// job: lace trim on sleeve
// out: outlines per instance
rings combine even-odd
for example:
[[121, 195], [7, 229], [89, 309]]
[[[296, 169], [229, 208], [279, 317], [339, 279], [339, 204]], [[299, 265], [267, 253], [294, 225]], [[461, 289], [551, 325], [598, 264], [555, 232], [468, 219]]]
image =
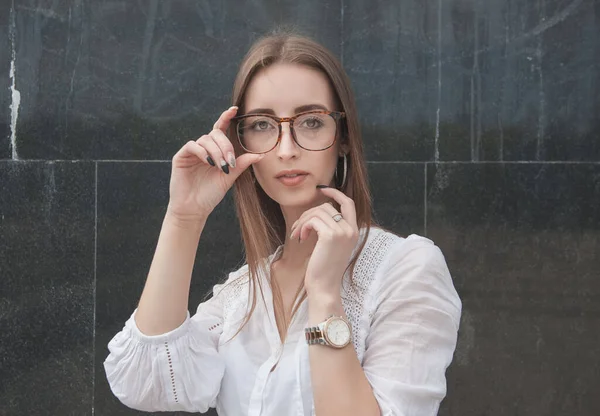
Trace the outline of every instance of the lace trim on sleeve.
[[390, 247], [399, 239], [396, 235], [383, 231], [379, 231], [365, 246], [360, 255], [357, 261], [353, 276], [355, 287], [350, 286], [349, 282], [345, 282], [348, 288], [345, 292], [350, 296], [342, 296], [343, 303], [345, 312], [352, 327], [353, 337], [353, 344], [359, 360], [362, 363], [365, 347], [365, 340], [368, 332], [369, 324], [373, 315], [373, 309], [367, 305], [367, 297], [371, 292], [372, 284], [376, 276], [377, 270], [388, 252]]

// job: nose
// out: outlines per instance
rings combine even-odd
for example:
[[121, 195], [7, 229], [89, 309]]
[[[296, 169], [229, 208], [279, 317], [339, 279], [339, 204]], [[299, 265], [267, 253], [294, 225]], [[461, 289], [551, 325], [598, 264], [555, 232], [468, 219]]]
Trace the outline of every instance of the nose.
[[294, 140], [292, 134], [290, 124], [289, 122], [285, 122], [281, 124], [281, 136], [279, 144], [276, 150], [278, 157], [283, 160], [292, 158], [297, 156], [300, 150], [299, 146], [297, 144]]

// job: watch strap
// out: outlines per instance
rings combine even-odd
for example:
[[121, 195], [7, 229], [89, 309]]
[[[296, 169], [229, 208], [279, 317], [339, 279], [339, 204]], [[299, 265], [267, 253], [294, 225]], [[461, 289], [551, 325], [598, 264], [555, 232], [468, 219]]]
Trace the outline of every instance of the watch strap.
[[305, 334], [306, 342], [310, 345], [318, 344], [323, 345], [329, 346], [330, 345], [326, 340], [323, 331], [325, 324], [329, 319], [336, 316], [335, 314], [331, 314], [323, 321], [316, 326], [310, 327], [305, 328]]
[[310, 345], [319, 344], [324, 345], [328, 345], [324, 337], [321, 328], [317, 327], [311, 327], [305, 328], [305, 334], [306, 342]]

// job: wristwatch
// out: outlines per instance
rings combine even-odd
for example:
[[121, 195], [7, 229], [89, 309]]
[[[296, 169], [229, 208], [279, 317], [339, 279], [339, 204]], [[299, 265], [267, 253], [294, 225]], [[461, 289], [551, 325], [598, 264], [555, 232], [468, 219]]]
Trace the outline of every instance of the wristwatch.
[[352, 336], [352, 332], [350, 324], [344, 317], [340, 316], [330, 315], [326, 320], [318, 324], [317, 326], [305, 328], [305, 336], [307, 344], [311, 345], [316, 344], [324, 345], [339, 349], [344, 347], [350, 343]]

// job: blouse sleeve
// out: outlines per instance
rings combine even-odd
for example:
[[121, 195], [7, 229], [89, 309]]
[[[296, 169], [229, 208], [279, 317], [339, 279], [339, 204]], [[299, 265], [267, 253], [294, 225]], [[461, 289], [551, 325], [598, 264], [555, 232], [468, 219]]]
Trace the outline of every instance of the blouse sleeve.
[[[112, 392], [122, 403], [131, 408], [146, 411], [174, 411], [205, 412], [211, 407], [215, 407], [224, 371], [224, 364], [218, 353], [218, 342], [222, 333], [223, 315], [223, 284], [218, 284], [213, 287], [213, 297], [198, 306], [196, 314], [190, 318], [189, 311], [183, 324], [171, 331], [161, 335], [149, 336], [142, 333], [137, 326], [134, 318], [137, 308], [126, 322], [124, 327], [108, 344], [109, 354], [104, 363], [105, 372]], [[238, 276], [240, 270], [229, 274], [228, 282]]]
[[435, 416], [446, 393], [445, 373], [452, 360], [456, 344], [462, 305], [454, 286], [444, 258], [439, 248], [426, 238], [411, 235], [405, 240], [395, 244], [382, 271], [384, 275], [374, 294], [376, 305], [366, 342], [363, 369], [381, 409], [382, 416]]

